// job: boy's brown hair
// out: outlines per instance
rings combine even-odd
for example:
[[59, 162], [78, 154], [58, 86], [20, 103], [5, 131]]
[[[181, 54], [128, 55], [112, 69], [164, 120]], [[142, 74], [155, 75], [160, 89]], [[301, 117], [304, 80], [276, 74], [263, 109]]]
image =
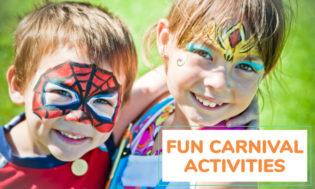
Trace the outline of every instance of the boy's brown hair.
[[124, 93], [123, 97], [123, 101], [127, 100], [130, 94], [131, 89], [137, 73], [137, 57], [135, 47], [131, 36], [125, 24], [118, 18], [112, 15], [106, 8], [93, 6], [89, 3], [67, 2], [60, 2], [56, 3], [48, 3], [44, 6], [35, 10], [29, 14], [21, 21], [16, 30], [14, 47], [15, 51], [14, 62], [14, 73], [16, 77], [16, 85], [23, 91], [31, 79], [32, 75], [37, 68], [42, 57], [47, 54], [52, 53], [60, 46], [67, 46], [74, 47], [78, 52], [86, 54], [91, 61], [98, 65], [105, 61], [108, 62], [116, 76], [124, 75], [125, 81], [122, 85]]

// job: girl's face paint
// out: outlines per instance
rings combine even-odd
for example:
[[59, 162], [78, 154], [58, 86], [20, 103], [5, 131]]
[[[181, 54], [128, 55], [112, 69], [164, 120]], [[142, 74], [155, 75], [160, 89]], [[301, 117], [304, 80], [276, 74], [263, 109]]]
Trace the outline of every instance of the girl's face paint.
[[[212, 51], [206, 47], [195, 43], [194, 43], [191, 42], [186, 44], [186, 48], [187, 50], [195, 53], [210, 61], [214, 61], [213, 60], [214, 55]], [[261, 71], [264, 67], [264, 65], [253, 62], [243, 60], [236, 63], [235, 68], [240, 69], [247, 72], [256, 72]], [[237, 60], [244, 58], [242, 57], [237, 57]], [[217, 48], [216, 50], [218, 50]]]
[[51, 119], [61, 116], [65, 116], [64, 120], [80, 122], [93, 125], [100, 132], [110, 132], [115, 122], [115, 121], [120, 104], [121, 93], [120, 86], [112, 73], [108, 71], [98, 68], [93, 64], [85, 64], [73, 62], [67, 62], [49, 69], [41, 75], [34, 88], [33, 104], [32, 108], [34, 113], [41, 119]]
[[254, 62], [244, 61], [240, 61], [242, 62], [238, 62], [236, 65], [236, 67], [240, 68], [242, 67], [246, 69], [248, 71], [254, 71], [256, 72], [262, 70], [264, 67], [264, 65], [255, 63]]
[[259, 50], [255, 43], [255, 39], [246, 39], [245, 34], [245, 29], [242, 23], [237, 23], [229, 28], [223, 32], [221, 27], [218, 27], [216, 24], [214, 27], [206, 26], [203, 28], [201, 33], [197, 35], [198, 38], [211, 44], [220, 51], [223, 56], [224, 56], [225, 60], [229, 62], [238, 57], [242, 57], [247, 55], [260, 57]]
[[[198, 36], [193, 36], [192, 41], [185, 44], [185, 49], [178, 45], [176, 40], [171, 41], [169, 48], [167, 78], [167, 82], [171, 95], [175, 98], [176, 104], [176, 110], [173, 125], [191, 125], [210, 126], [237, 115], [246, 109], [257, 92], [257, 87], [264, 73], [264, 64], [252, 40], [245, 40], [243, 27], [240, 23], [231, 27], [219, 36], [215, 34], [217, 30], [211, 30], [214, 34], [208, 33], [202, 37]], [[177, 63], [181, 57], [185, 57], [185, 64], [179, 67]]]
[[211, 50], [206, 47], [205, 47], [201, 45], [190, 42], [186, 44], [186, 48], [188, 51], [195, 52], [199, 54], [207, 59], [211, 60], [212, 62], [213, 58], [213, 54]]

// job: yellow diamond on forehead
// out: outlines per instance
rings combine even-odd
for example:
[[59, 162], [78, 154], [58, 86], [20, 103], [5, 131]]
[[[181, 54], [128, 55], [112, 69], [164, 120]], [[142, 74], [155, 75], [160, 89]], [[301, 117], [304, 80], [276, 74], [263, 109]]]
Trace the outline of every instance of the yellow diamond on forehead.
[[226, 61], [231, 61], [235, 58], [248, 55], [255, 56], [260, 56], [259, 50], [255, 44], [254, 38], [246, 40], [245, 35], [245, 30], [242, 23], [239, 22], [229, 28], [223, 32], [222, 29], [221, 24], [213, 26], [208, 25], [204, 27], [198, 37], [200, 39], [204, 40], [208, 42], [218, 49], [224, 57]]

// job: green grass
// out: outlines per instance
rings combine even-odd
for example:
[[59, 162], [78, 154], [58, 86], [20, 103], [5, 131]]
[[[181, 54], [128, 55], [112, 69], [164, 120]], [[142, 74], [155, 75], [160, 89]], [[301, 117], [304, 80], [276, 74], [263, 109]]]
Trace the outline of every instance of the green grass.
[[[260, 125], [272, 126], [276, 129], [278, 125], [286, 126], [287, 125], [294, 126], [298, 125], [315, 126], [315, 118], [314, 114], [315, 108], [315, 30], [315, 14], [313, 11], [315, 8], [315, 1], [311, 0], [299, 0], [297, 9], [295, 6], [295, 17], [287, 44], [282, 57], [282, 69], [278, 70], [278, 76], [283, 87], [273, 79], [270, 86], [272, 95], [264, 94], [264, 104], [261, 99], [259, 100], [260, 106], [264, 105], [260, 113]], [[8, 95], [8, 89], [6, 79], [6, 71], [12, 62], [13, 58], [13, 34], [18, 22], [17, 16], [22, 16], [27, 12], [31, 11], [34, 3], [40, 2], [39, 0], [33, 1], [9, 0], [11, 1], [2, 1], [0, 9], [0, 68], [0, 93], [2, 97], [0, 104], [0, 125], [4, 124], [9, 121], [12, 117], [23, 111], [23, 107], [19, 107], [12, 104]], [[169, 4], [169, 0], [95, 0], [90, 2], [107, 6], [128, 24], [135, 40], [139, 56], [140, 67], [139, 72], [139, 77], [149, 70], [142, 62], [140, 50], [141, 40], [147, 28], [167, 13], [167, 8]], [[315, 133], [311, 134], [315, 139]], [[315, 156], [314, 149], [313, 151], [313, 158]], [[315, 141], [313, 141], [313, 148], [315, 145]], [[286, 187], [290, 189], [296, 187]]]

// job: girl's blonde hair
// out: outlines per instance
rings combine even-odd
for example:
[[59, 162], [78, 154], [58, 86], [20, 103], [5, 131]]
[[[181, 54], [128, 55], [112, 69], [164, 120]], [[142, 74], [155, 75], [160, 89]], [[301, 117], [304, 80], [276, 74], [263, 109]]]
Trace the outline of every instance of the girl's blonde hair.
[[[279, 58], [284, 45], [286, 34], [287, 23], [285, 18], [286, 14], [282, 0], [174, 0], [170, 10], [166, 18], [169, 22], [169, 26], [168, 28], [170, 32], [176, 34], [177, 43], [179, 47], [184, 47], [188, 41], [192, 41], [205, 26], [214, 25], [218, 23], [224, 23], [218, 26], [226, 29], [236, 22], [241, 22], [246, 28], [247, 35], [255, 39], [263, 61], [265, 65], [265, 74], [269, 73], [275, 66]], [[148, 61], [152, 46], [156, 43], [156, 30], [157, 24], [154, 24], [146, 33], [143, 42], [143, 51], [144, 59]], [[227, 18], [231, 18], [231, 22], [226, 22]]]

